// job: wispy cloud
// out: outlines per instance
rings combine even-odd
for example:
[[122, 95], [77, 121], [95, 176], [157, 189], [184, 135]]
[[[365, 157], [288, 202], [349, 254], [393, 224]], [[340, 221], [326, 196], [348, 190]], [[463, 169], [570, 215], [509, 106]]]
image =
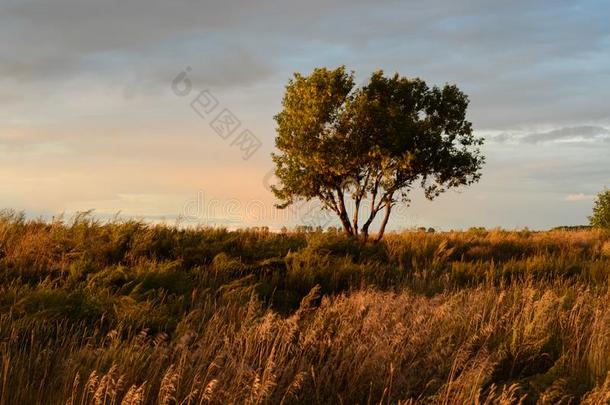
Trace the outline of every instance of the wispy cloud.
[[592, 194], [576, 193], [574, 194], [570, 194], [565, 197], [565, 201], [572, 202], [576, 202], [593, 200], [596, 196]]
[[610, 129], [598, 126], [576, 126], [574, 127], [565, 127], [545, 132], [528, 134], [521, 138], [522, 142], [529, 143], [558, 142], [570, 141], [573, 142], [587, 142], [606, 141], [610, 139]]
[[540, 132], [524, 133], [515, 132], [511, 133], [507, 132], [503, 132], [489, 137], [491, 141], [499, 143], [505, 143], [509, 142], [514, 143], [533, 144], [556, 143], [594, 144], [610, 142], [610, 129], [602, 126], [582, 125], [578, 126], [563, 127], [547, 131]]

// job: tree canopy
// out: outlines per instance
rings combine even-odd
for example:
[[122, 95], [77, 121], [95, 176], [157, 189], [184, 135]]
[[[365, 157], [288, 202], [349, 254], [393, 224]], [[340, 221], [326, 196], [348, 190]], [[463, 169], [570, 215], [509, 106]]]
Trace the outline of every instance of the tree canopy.
[[275, 118], [277, 125], [276, 146], [279, 152], [271, 155], [276, 166], [275, 173], [280, 182], [272, 189], [279, 202], [277, 207], [284, 208], [300, 199], [319, 199], [325, 208], [337, 214], [346, 233], [367, 239], [372, 222], [380, 212], [384, 212], [376, 239], [381, 239], [395, 204], [409, 203], [409, 193], [417, 184], [421, 185], [427, 198], [433, 199], [449, 188], [468, 185], [479, 180], [484, 158], [478, 148], [484, 140], [474, 136], [471, 123], [465, 119], [469, 98], [454, 85], [430, 87], [420, 78], [410, 79], [397, 74], [387, 77], [381, 70], [374, 73], [363, 87], [355, 87], [354, 73], [342, 66], [333, 70], [318, 67], [308, 77], [297, 73], [288, 83], [282, 103], [283, 109]]

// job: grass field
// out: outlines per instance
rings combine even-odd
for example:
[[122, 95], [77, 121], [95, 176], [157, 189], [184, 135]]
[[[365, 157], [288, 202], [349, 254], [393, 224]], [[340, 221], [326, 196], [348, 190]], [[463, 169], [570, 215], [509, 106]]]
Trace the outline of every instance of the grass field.
[[99, 223], [85, 216], [52, 222], [28, 221], [18, 214], [5, 211], [0, 218], [0, 404], [133, 404], [280, 403], [327, 404], [454, 403], [505, 404], [607, 403], [610, 399], [610, 235], [590, 230], [535, 232], [484, 231], [388, 234], [382, 243], [364, 246], [337, 233], [271, 233], [261, 230], [186, 229], [135, 222]]

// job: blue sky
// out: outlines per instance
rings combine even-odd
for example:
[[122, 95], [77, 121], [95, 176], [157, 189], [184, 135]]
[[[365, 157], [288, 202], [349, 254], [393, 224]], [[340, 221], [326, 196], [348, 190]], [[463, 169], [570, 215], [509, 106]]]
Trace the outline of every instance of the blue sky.
[[[422, 78], [431, 84], [455, 83], [471, 97], [469, 116], [478, 134], [488, 138], [484, 150], [488, 160], [480, 183], [429, 202], [415, 189], [411, 206], [402, 208], [390, 224], [393, 229], [425, 225], [445, 229], [475, 226], [540, 229], [586, 223], [595, 193], [610, 185], [610, 24], [610, 3], [602, 1], [451, 1], [447, 0], [370, 2], [218, 1], [58, 1], [0, 0], [0, 206], [24, 211], [32, 217], [92, 209], [103, 218], [116, 213], [153, 220], [187, 217], [188, 221], [231, 226], [269, 225], [273, 228], [326, 218], [316, 215], [315, 206], [304, 206], [293, 212], [276, 212], [264, 178], [272, 167], [269, 155], [273, 149], [274, 122], [285, 84], [293, 72], [309, 73], [314, 67], [346, 65], [362, 81], [376, 68]], [[261, 141], [262, 147], [247, 161], [236, 146], [218, 136], [210, 126], [211, 117], [199, 117], [189, 104], [205, 88]], [[173, 78], [188, 66], [193, 90], [188, 96], [179, 97], [170, 89]]]

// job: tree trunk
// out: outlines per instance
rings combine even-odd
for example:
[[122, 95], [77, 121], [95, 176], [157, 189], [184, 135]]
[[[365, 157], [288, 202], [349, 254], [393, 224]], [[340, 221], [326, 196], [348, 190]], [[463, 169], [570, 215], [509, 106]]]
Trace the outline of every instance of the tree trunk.
[[360, 236], [361, 236], [363, 242], [367, 242], [369, 235], [369, 227], [372, 221], [367, 221], [362, 227], [360, 232]]
[[385, 230], [387, 224], [390, 216], [392, 206], [391, 202], [388, 201], [385, 210], [384, 219], [383, 217], [382, 223], [380, 227], [379, 232], [375, 240], [375, 242], [379, 242], [383, 237]]
[[339, 215], [341, 222], [345, 232], [347, 236], [353, 236], [353, 231], [351, 225], [351, 224], [347, 215], [345, 212], [341, 212]]
[[359, 236], [358, 220], [360, 205], [361, 201], [358, 199], [356, 199], [355, 204], [355, 211], [353, 217], [352, 223], [353, 225], [353, 232], [355, 236]]
[[362, 239], [365, 243], [368, 239], [369, 235], [369, 230], [370, 226], [375, 218], [377, 214], [377, 211], [375, 205], [375, 200], [373, 196], [373, 199], [371, 203], [371, 211], [369, 217], [366, 222], [362, 225], [361, 229], [361, 233]]
[[352, 225], [349, 219], [345, 205], [343, 191], [337, 188], [337, 194], [339, 206], [339, 217], [341, 221], [345, 231], [348, 236], [353, 236], [354, 232], [353, 231]]

